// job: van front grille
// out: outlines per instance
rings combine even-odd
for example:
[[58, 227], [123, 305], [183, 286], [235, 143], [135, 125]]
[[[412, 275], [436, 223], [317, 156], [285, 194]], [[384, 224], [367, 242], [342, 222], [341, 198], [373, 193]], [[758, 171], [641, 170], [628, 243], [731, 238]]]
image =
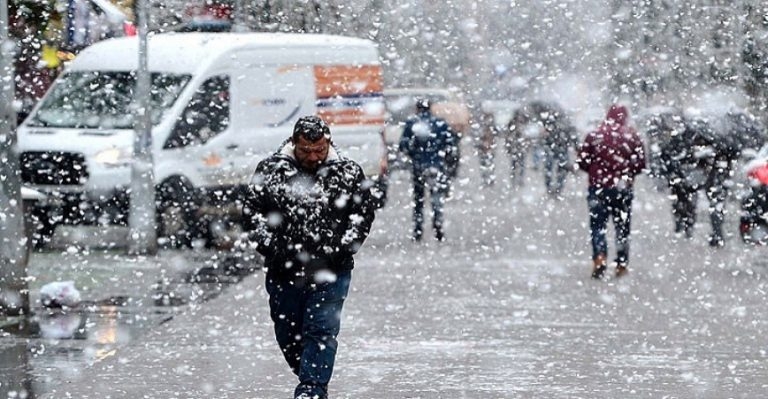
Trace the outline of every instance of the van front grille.
[[21, 154], [21, 176], [24, 183], [39, 185], [79, 185], [84, 183], [88, 178], [88, 172], [86, 166], [85, 158], [82, 154], [69, 152], [25, 152]]

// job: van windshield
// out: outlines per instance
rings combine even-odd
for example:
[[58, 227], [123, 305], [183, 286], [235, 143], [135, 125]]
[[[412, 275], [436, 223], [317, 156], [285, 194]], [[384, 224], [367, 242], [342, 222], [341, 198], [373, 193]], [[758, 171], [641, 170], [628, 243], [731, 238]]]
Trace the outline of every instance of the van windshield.
[[[134, 127], [135, 72], [99, 71], [74, 71], [65, 74], [57, 80], [52, 92], [46, 97], [38, 110], [29, 121], [29, 126], [42, 127], [120, 129], [130, 129]], [[164, 112], [171, 107], [190, 79], [190, 75], [159, 73], [151, 73], [151, 119], [154, 126], [161, 121]]]

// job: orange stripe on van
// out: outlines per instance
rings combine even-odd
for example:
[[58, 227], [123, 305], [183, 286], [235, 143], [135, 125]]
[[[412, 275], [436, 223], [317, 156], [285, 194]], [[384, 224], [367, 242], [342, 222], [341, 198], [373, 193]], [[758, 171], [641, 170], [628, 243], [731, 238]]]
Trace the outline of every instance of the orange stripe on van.
[[305, 67], [304, 66], [296, 65], [286, 65], [278, 67], [277, 72], [279, 74], [281, 74], [293, 72], [301, 69]]
[[384, 124], [385, 120], [383, 115], [374, 114], [373, 115], [357, 109], [347, 109], [343, 110], [318, 110], [317, 115], [327, 123], [331, 125], [344, 125], [353, 124], [376, 125]]
[[380, 93], [383, 89], [383, 84], [381, 72], [381, 67], [377, 65], [362, 65], [358, 66], [346, 65], [333, 65], [331, 66], [314, 66], [314, 72], [316, 83], [316, 94], [318, 98], [324, 98], [335, 96], [355, 95], [373, 93]]

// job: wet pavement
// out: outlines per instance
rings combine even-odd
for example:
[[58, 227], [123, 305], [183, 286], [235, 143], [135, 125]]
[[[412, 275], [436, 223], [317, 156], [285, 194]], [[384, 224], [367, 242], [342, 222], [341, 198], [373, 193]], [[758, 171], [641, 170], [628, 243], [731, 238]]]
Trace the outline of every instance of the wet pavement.
[[12, 398], [14, 392], [23, 392], [32, 397], [48, 392], [50, 388], [79, 375], [87, 366], [114, 355], [118, 347], [126, 345], [163, 319], [172, 317], [173, 310], [150, 312], [139, 309], [129, 309], [113, 306], [104, 306], [97, 309], [64, 312], [58, 311], [51, 312], [41, 311], [33, 318], [13, 320], [0, 328], [0, 362], [5, 384], [0, 389], [3, 398]]
[[[195, 306], [218, 295], [230, 285], [235, 283], [251, 271], [234, 267], [239, 265], [236, 259], [213, 252], [162, 250], [157, 257], [133, 257], [124, 255], [122, 250], [89, 250], [79, 245], [33, 253], [29, 263], [30, 291], [33, 316], [0, 318], [0, 398], [26, 397], [31, 398], [44, 394], [60, 384], [80, 375], [87, 367], [115, 355], [118, 350], [141, 338], [150, 329], [171, 320], [189, 306]], [[81, 304], [74, 309], [46, 309], [40, 305], [40, 286], [53, 281], [72, 281], [83, 297]]]
[[[761, 398], [768, 387], [768, 309], [766, 305], [768, 264], [766, 248], [745, 247], [737, 238], [737, 211], [734, 202], [728, 208], [726, 247], [710, 248], [707, 244], [707, 220], [702, 200], [699, 224], [692, 240], [673, 234], [668, 199], [644, 176], [638, 183], [634, 211], [630, 274], [623, 279], [591, 280], [584, 175], [570, 176], [564, 199], [549, 199], [544, 193], [539, 172], [528, 171], [529, 181], [523, 188], [511, 189], [500, 179], [496, 186], [479, 190], [475, 161], [470, 160], [456, 185], [453, 199], [447, 204], [447, 243], [436, 243], [428, 231], [422, 244], [409, 242], [410, 212], [407, 174], [394, 173], [390, 204], [378, 214], [374, 232], [357, 258], [350, 297], [344, 309], [336, 371], [330, 387], [332, 398], [502, 398], [525, 397], [564, 398]], [[203, 304], [194, 305], [107, 356], [53, 380], [35, 397], [120, 398], [289, 398], [295, 383], [274, 342], [261, 273], [256, 273]], [[22, 351], [36, 366], [35, 351]], [[506, 160], [500, 159], [499, 172], [507, 170]]]

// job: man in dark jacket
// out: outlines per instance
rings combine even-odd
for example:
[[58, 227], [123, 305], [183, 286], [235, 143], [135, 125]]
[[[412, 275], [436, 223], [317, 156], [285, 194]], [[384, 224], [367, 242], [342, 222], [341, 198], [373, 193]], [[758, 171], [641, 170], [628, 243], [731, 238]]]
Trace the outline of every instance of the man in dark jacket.
[[414, 202], [413, 219], [414, 223], [413, 238], [416, 242], [422, 239], [424, 218], [423, 214], [425, 187], [429, 187], [433, 216], [433, 226], [435, 230], [435, 237], [440, 241], [444, 240], [443, 221], [443, 205], [447, 194], [449, 181], [446, 158], [455, 145], [454, 138], [446, 121], [431, 114], [429, 101], [425, 99], [418, 99], [416, 105], [417, 114], [406, 122], [399, 145], [399, 150], [409, 158], [412, 164], [412, 179], [414, 187]]
[[721, 150], [715, 133], [707, 122], [700, 120], [686, 121], [684, 130], [672, 137], [660, 150], [660, 170], [667, 179], [673, 200], [672, 211], [675, 224], [675, 232], [683, 233], [690, 238], [693, 234], [693, 228], [696, 222], [698, 190], [703, 190], [710, 202], [710, 216], [713, 232], [709, 242], [715, 247], [723, 244], [723, 233], [722, 228], [726, 195], [725, 183], [729, 176], [731, 168], [725, 165], [731, 165], [725, 152]]
[[721, 247], [726, 243], [723, 228], [725, 216], [725, 205], [728, 194], [729, 181], [742, 150], [746, 148], [755, 148], [759, 146], [764, 135], [762, 126], [750, 115], [732, 111], [721, 118], [709, 120], [703, 119], [686, 120], [682, 132], [673, 136], [660, 146], [660, 170], [667, 179], [673, 199], [672, 211], [675, 223], [675, 231], [692, 238], [696, 218], [698, 190], [703, 191], [709, 203], [708, 207], [712, 231], [709, 241], [710, 246]]
[[629, 241], [634, 179], [645, 167], [645, 158], [643, 145], [635, 129], [629, 126], [629, 113], [625, 106], [613, 105], [608, 112], [606, 118], [597, 130], [588, 134], [579, 151], [578, 166], [589, 174], [588, 203], [590, 214], [590, 225], [593, 254], [593, 268], [592, 277], [598, 279], [602, 278], [606, 269], [607, 252], [606, 231], [608, 217], [612, 217], [616, 232], [617, 256], [615, 261], [617, 278], [628, 272]]
[[326, 398], [335, 358], [342, 306], [348, 291], [354, 262], [353, 257], [368, 236], [374, 217], [374, 207], [363, 170], [357, 163], [339, 155], [332, 146], [329, 128], [319, 117], [301, 117], [296, 124], [292, 136], [279, 151], [258, 164], [243, 209], [244, 216], [251, 241], [265, 258], [267, 292], [277, 340], [287, 362], [300, 381], [295, 391], [295, 398]]

